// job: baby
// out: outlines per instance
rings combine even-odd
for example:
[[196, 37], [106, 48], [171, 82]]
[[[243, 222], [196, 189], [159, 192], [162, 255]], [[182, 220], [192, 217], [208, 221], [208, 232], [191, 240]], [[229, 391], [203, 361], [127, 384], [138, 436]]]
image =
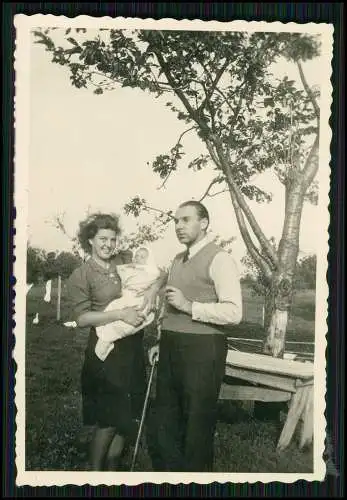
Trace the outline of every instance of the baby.
[[[135, 253], [131, 264], [120, 265], [116, 267], [122, 282], [122, 297], [113, 301], [106, 307], [105, 311], [130, 307], [137, 307], [142, 305], [144, 298], [144, 292], [158, 279], [160, 272], [154, 261], [150, 262], [150, 251], [145, 247], [139, 247]], [[146, 309], [144, 312], [147, 316], [141, 325], [136, 327], [120, 320], [96, 328], [96, 332], [98, 339], [95, 349], [95, 353], [103, 362], [114, 347], [114, 342], [124, 337], [135, 333], [151, 323], [155, 316], [154, 312], [147, 314]]]

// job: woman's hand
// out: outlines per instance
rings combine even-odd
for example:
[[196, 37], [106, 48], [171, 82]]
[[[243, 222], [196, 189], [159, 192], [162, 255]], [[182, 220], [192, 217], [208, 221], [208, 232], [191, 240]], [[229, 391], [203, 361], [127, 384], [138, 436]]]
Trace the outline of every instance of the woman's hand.
[[127, 323], [131, 325], [136, 327], [140, 325], [144, 322], [145, 318], [146, 317], [144, 313], [133, 307], [127, 307], [129, 308], [124, 308], [122, 311], [122, 320]]

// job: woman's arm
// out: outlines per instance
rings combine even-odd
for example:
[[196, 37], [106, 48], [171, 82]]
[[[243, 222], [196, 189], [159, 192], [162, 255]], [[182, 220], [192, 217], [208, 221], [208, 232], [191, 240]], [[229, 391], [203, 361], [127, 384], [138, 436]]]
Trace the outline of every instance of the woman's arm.
[[105, 325], [112, 322], [120, 320], [125, 322], [134, 326], [138, 326], [142, 323], [144, 319], [144, 315], [139, 311], [135, 308], [131, 307], [127, 307], [122, 309], [103, 312], [95, 311], [86, 311], [79, 315], [76, 322], [79, 327], [89, 327], [93, 326], [96, 327]]

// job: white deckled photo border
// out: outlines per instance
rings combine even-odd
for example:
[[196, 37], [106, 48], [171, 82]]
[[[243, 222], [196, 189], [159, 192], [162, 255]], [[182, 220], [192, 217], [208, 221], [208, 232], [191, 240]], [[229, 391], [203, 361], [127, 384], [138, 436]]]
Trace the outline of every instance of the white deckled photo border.
[[[14, 194], [16, 211], [15, 228], [15, 255], [14, 274], [16, 279], [15, 320], [15, 346], [13, 354], [17, 366], [15, 387], [16, 421], [16, 486], [113, 485], [137, 485], [143, 483], [189, 483], [208, 484], [213, 482], [226, 483], [254, 483], [260, 481], [264, 483], [276, 481], [286, 483], [292, 483], [298, 480], [323, 481], [326, 473], [326, 466], [323, 458], [326, 434], [325, 402], [326, 386], [326, 360], [328, 300], [329, 291], [326, 276], [328, 266], [329, 236], [328, 232], [330, 219], [329, 208], [330, 174], [330, 148], [332, 133], [329, 124], [332, 101], [331, 68], [333, 44], [333, 25], [318, 23], [301, 24], [297, 23], [232, 21], [228, 22], [190, 20], [120, 18], [80, 16], [74, 18], [39, 14], [30, 16], [19, 14], [14, 17], [16, 33], [15, 56], [15, 190]], [[193, 473], [119, 472], [31, 471], [25, 469], [26, 414], [25, 397], [26, 392], [25, 375], [26, 281], [26, 262], [29, 176], [30, 114], [34, 112], [30, 105], [30, 39], [32, 28], [53, 26], [58, 27], [106, 28], [162, 30], [211, 31], [254, 31], [315, 33], [321, 36], [324, 65], [321, 69], [322, 76], [319, 160], [320, 166], [318, 175], [319, 189], [319, 218], [320, 245], [317, 252], [314, 384], [314, 470], [311, 474], [291, 473], [268, 474], [264, 473]]]

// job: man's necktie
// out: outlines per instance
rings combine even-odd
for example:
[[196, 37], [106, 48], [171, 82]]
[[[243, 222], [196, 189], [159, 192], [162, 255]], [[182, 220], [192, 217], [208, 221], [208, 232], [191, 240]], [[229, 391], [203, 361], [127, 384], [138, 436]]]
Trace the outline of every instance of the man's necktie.
[[187, 262], [189, 258], [189, 249], [187, 249], [183, 256], [183, 263]]

